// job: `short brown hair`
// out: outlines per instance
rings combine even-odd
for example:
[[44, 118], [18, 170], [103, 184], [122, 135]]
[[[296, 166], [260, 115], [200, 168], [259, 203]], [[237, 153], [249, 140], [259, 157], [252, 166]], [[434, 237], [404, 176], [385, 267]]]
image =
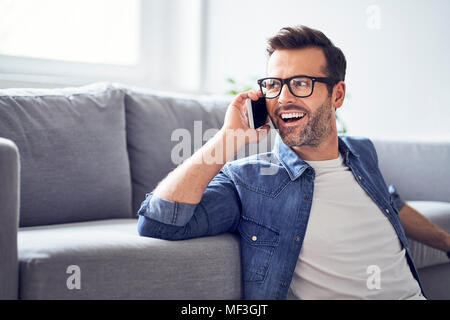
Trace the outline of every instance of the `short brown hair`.
[[[346, 66], [346, 60], [344, 55], [340, 48], [336, 47], [329, 38], [324, 35], [321, 31], [301, 25], [292, 27], [285, 27], [279, 30], [277, 34], [268, 39], [267, 51], [270, 57], [275, 50], [290, 49], [300, 49], [310, 47], [317, 47], [322, 49], [325, 56], [327, 65], [325, 71], [328, 77], [330, 77], [336, 80], [336, 82], [345, 80]], [[332, 87], [328, 86], [329, 91], [332, 92]]]

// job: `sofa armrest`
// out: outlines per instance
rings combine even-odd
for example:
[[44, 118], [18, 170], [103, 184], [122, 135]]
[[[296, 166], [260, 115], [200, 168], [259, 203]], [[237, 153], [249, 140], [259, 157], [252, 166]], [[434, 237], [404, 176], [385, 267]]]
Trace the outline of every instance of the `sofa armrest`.
[[13, 141], [4, 138], [0, 138], [0, 239], [0, 299], [18, 299], [18, 283], [19, 279], [18, 268], [18, 256], [17, 237], [19, 217], [19, 179], [20, 169], [18, 148]]

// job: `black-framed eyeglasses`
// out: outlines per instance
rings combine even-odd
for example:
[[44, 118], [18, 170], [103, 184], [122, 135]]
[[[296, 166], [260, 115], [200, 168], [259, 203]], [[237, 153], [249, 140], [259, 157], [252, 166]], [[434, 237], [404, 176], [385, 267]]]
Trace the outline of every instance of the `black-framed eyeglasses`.
[[292, 95], [301, 98], [309, 97], [313, 94], [315, 82], [320, 82], [333, 85], [340, 81], [335, 79], [327, 77], [314, 77], [303, 75], [298, 75], [286, 79], [271, 77], [264, 78], [257, 80], [261, 91], [263, 95], [266, 99], [272, 99], [277, 98], [280, 94], [285, 83], [288, 87]]

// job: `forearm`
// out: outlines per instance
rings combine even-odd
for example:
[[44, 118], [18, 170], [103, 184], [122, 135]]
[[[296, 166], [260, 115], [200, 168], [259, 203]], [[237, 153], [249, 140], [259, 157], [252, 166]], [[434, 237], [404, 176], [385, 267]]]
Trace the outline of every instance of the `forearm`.
[[450, 251], [450, 234], [429, 220], [407, 204], [405, 204], [399, 213], [399, 217], [405, 230], [406, 236], [412, 239], [423, 243], [429, 246], [446, 252]]
[[191, 204], [198, 204], [201, 200], [203, 194], [208, 185], [215, 176], [219, 173], [223, 166], [237, 151], [241, 146], [233, 137], [227, 134], [227, 130], [220, 130], [189, 158], [168, 174], [166, 178], [159, 183], [153, 192], [153, 194], [163, 199], [173, 201]]

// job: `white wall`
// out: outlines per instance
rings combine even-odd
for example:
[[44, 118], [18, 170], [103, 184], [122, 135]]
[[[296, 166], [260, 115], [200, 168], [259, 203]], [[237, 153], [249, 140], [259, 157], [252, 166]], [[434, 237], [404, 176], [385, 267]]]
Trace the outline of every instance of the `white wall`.
[[423, 138], [450, 137], [450, 44], [449, 29], [450, 1], [446, 0], [344, 0], [340, 1], [328, 0], [313, 1], [295, 0], [246, 0], [209, 0], [206, 90], [211, 93], [223, 93], [229, 88], [224, 78], [231, 77], [241, 82], [248, 82], [265, 75], [266, 56], [265, 51], [266, 39], [282, 27], [288, 25], [303, 24], [323, 31], [346, 55], [348, 67], [346, 79], [348, 96], [344, 105], [339, 112], [348, 128], [348, 134], [375, 137], [406, 137]]

